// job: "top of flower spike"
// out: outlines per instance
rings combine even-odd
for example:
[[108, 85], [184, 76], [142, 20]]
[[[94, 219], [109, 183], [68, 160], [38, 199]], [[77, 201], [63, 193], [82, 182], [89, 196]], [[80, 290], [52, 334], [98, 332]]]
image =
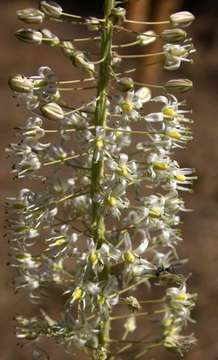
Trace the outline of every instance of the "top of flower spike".
[[48, 16], [55, 17], [60, 17], [63, 11], [62, 7], [57, 3], [53, 1], [48, 0], [46, 1], [44, 0], [40, 2], [40, 6], [39, 6], [41, 11]]

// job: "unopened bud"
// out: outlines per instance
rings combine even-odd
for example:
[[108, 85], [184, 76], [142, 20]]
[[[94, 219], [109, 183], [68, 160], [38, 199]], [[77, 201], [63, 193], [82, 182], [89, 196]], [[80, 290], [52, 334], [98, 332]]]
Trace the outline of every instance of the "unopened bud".
[[138, 298], [132, 297], [134, 296], [130, 296], [128, 297], [124, 300], [125, 304], [127, 304], [131, 311], [132, 310], [140, 310], [141, 308], [141, 306], [137, 299]]
[[122, 25], [125, 19], [126, 14], [126, 10], [124, 8], [120, 7], [116, 7], [111, 10], [111, 15], [110, 17], [114, 25], [120, 25], [118, 26]]
[[50, 17], [60, 17], [63, 11], [62, 7], [57, 3], [53, 1], [41, 1], [40, 4], [40, 10], [44, 12], [43, 13]]
[[71, 55], [72, 57], [75, 51], [75, 49], [72, 43], [73, 42], [67, 41], [62, 41], [61, 44], [63, 50], [66, 55], [70, 57]]
[[112, 58], [111, 65], [114, 70], [115, 67], [115, 69], [121, 64], [122, 60], [122, 58], [115, 52], [112, 53]]
[[182, 29], [174, 28], [176, 29], [167, 29], [163, 31], [160, 35], [163, 40], [170, 43], [175, 43], [184, 41], [187, 36], [187, 32]]
[[126, 92], [133, 89], [134, 87], [134, 82], [132, 78], [124, 77], [126, 78], [121, 78], [118, 82], [118, 86], [120, 91], [125, 92]]
[[35, 44], [40, 44], [42, 43], [42, 39], [43, 37], [41, 32], [36, 30], [28, 29], [18, 29], [15, 34], [18, 39], [25, 42]]
[[43, 37], [42, 42], [45, 44], [47, 44], [52, 47], [55, 46], [59, 45], [60, 43], [60, 41], [58, 37], [48, 29], [44, 28], [46, 29], [42, 29], [41, 32]]
[[183, 11], [175, 13], [170, 16], [170, 21], [173, 26], [187, 27], [192, 24], [192, 23], [195, 19], [195, 16], [191, 13], [187, 11]]
[[26, 93], [31, 92], [33, 88], [33, 84], [31, 80], [27, 78], [20, 74], [18, 74], [14, 76], [9, 78], [9, 85], [12, 90], [18, 92], [22, 93]]
[[96, 356], [96, 360], [106, 360], [108, 357], [107, 349], [102, 347], [103, 348], [97, 349]]
[[86, 25], [87, 23], [88, 30], [92, 31], [96, 31], [100, 30], [101, 22], [99, 21], [100, 20], [94, 17], [90, 17], [86, 19], [85, 20]]
[[62, 120], [64, 118], [64, 114], [63, 110], [58, 104], [54, 103], [48, 103], [41, 107], [41, 111], [46, 118], [53, 120]]
[[155, 41], [157, 37], [155, 32], [151, 30], [147, 31], [143, 33], [138, 35], [137, 38], [138, 44], [142, 46], [148, 45], [154, 42], [155, 42]]
[[71, 56], [71, 59], [73, 63], [76, 67], [80, 68], [89, 72], [94, 72], [95, 70], [94, 64], [93, 64], [86, 60], [84, 53], [81, 51], [77, 51], [77, 50], [73, 52]]
[[17, 11], [17, 15], [18, 19], [26, 23], [38, 24], [43, 22], [45, 15], [44, 13], [37, 9], [31, 8], [25, 8], [27, 9], [22, 9]]
[[136, 320], [134, 316], [130, 316], [125, 322], [124, 327], [126, 330], [126, 331], [130, 332], [134, 332], [136, 329]]
[[182, 93], [191, 90], [193, 86], [193, 82], [191, 80], [187, 79], [172, 79], [174, 80], [169, 80], [169, 81], [165, 83], [164, 87], [167, 92], [172, 93]]
[[135, 93], [135, 96], [140, 100], [144, 102], [148, 102], [151, 98], [151, 92], [149, 88], [147, 87], [143, 87], [139, 88]]

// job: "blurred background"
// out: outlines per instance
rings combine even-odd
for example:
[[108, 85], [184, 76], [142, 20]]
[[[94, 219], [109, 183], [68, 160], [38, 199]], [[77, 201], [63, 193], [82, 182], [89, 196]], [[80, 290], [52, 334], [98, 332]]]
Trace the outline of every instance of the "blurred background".
[[[183, 231], [184, 241], [178, 250], [182, 258], [190, 258], [185, 271], [192, 274], [189, 283], [190, 292], [198, 292], [198, 303], [193, 315], [197, 322], [192, 326], [199, 343], [188, 353], [184, 355], [184, 360], [218, 360], [218, 179], [218, 28], [218, 1], [212, 0], [136, 0], [130, 2], [127, 10], [129, 19], [140, 20], [160, 20], [168, 18], [169, 14], [181, 10], [190, 10], [198, 17], [192, 27], [188, 29], [194, 40], [197, 52], [194, 56], [194, 65], [185, 64], [176, 72], [165, 72], [159, 65], [145, 68], [143, 60], [137, 62], [138, 71], [135, 77], [138, 81], [153, 82], [161, 83], [171, 78], [189, 78], [193, 80], [195, 85], [193, 91], [185, 96], [189, 105], [193, 110], [194, 125], [193, 126], [194, 140], [185, 151], [179, 152], [176, 156], [182, 167], [195, 167], [199, 177], [195, 184], [193, 194], [186, 196], [187, 207], [195, 210], [184, 217]], [[0, 70], [1, 128], [0, 136], [1, 156], [1, 174], [2, 204], [5, 197], [14, 195], [20, 187], [24, 187], [22, 181], [13, 181], [10, 171], [10, 164], [4, 153], [4, 149], [11, 142], [16, 141], [14, 127], [19, 126], [27, 116], [23, 109], [17, 108], [7, 84], [8, 76], [15, 73], [35, 74], [40, 65], [47, 65], [53, 68], [59, 75], [60, 79], [74, 78], [75, 74], [69, 62], [57, 51], [44, 47], [27, 46], [15, 39], [14, 34], [16, 29], [23, 26], [16, 18], [15, 10], [27, 7], [37, 7], [39, 2], [31, 0], [0, 0], [0, 43], [1, 49]], [[30, 359], [30, 349], [26, 347], [22, 349], [16, 345], [16, 340], [13, 334], [13, 316], [17, 312], [22, 312], [28, 305], [22, 294], [14, 295], [10, 284], [12, 275], [10, 270], [6, 265], [8, 258], [8, 244], [2, 235], [1, 249], [0, 274], [1, 293], [0, 300], [1, 313], [0, 320], [0, 360], [25, 360]], [[98, 0], [63, 1], [59, 0], [60, 4], [68, 11], [85, 15], [101, 15], [103, 0]], [[83, 30], [60, 24], [47, 25], [59, 35], [80, 36]], [[69, 354], [63, 355], [60, 349], [49, 345], [49, 352], [51, 360], [64, 359], [75, 359]], [[157, 355], [144, 357], [149, 360], [156, 359], [180, 359], [179, 355], [162, 352]], [[130, 28], [141, 32], [146, 28], [138, 25]], [[1, 223], [3, 236], [5, 216], [2, 210]], [[156, 52], [156, 45], [152, 45], [151, 50]]]

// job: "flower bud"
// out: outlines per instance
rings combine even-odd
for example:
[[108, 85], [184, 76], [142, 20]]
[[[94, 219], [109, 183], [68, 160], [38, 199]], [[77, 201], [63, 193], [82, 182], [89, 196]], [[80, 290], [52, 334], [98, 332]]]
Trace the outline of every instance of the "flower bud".
[[73, 55], [75, 51], [75, 49], [72, 43], [73, 42], [67, 41], [62, 41], [61, 44], [63, 51], [66, 55], [70, 57], [73, 56]]
[[111, 15], [110, 17], [114, 25], [120, 25], [118, 26], [122, 25], [125, 19], [126, 14], [126, 10], [124, 8], [120, 7], [116, 7], [111, 10]]
[[138, 35], [137, 38], [138, 43], [141, 47], [142, 46], [148, 45], [152, 43], [156, 40], [156, 33], [154, 31], [150, 30]]
[[86, 60], [84, 53], [82, 51], [74, 50], [72, 53], [71, 57], [70, 55], [73, 64], [77, 67], [87, 71], [90, 72], [94, 72], [95, 70], [95, 65]]
[[41, 31], [43, 38], [46, 38], [41, 41], [45, 44], [47, 44], [52, 47], [55, 46], [59, 45], [60, 43], [60, 42], [59, 38], [48, 29], [42, 29]]
[[125, 322], [124, 327], [126, 330], [126, 331], [130, 332], [134, 332], [136, 329], [136, 320], [134, 316], [130, 316]]
[[102, 348], [97, 349], [96, 356], [96, 360], [106, 360], [108, 357], [107, 349], [102, 347]]
[[174, 28], [176, 29], [167, 29], [163, 31], [160, 35], [163, 40], [170, 43], [175, 43], [184, 41], [187, 36], [187, 32], [182, 29]]
[[191, 13], [187, 11], [183, 11], [175, 13], [170, 16], [170, 21], [172, 25], [172, 26], [189, 27], [187, 26], [191, 25], [195, 18], [195, 16]]
[[169, 80], [169, 81], [165, 83], [164, 87], [167, 92], [172, 93], [182, 93], [191, 90], [193, 86], [193, 82], [191, 80], [187, 79], [172, 79], [174, 80]]
[[62, 120], [64, 118], [64, 114], [63, 110], [58, 104], [54, 103], [48, 103], [41, 107], [41, 111], [45, 117], [51, 120]]
[[134, 87], [134, 82], [132, 78], [124, 77], [125, 78], [121, 78], [118, 82], [118, 87], [120, 91], [125, 92], [126, 92], [133, 89]]
[[36, 30], [28, 29], [18, 29], [15, 34], [18, 39], [25, 42], [35, 44], [39, 44], [39, 46], [42, 42], [42, 39], [43, 37], [41, 32]]
[[63, 11], [62, 7], [57, 3], [53, 1], [41, 1], [40, 4], [40, 10], [45, 14], [50, 17], [60, 17]]
[[148, 102], [151, 98], [151, 92], [149, 88], [147, 87], [143, 87], [139, 88], [135, 93], [135, 96], [140, 100], [144, 102]]
[[93, 31], [99, 31], [100, 29], [101, 23], [98, 18], [92, 17], [90, 17], [86, 19], [85, 18], [85, 22], [87, 25], [88, 30]]
[[8, 82], [11, 89], [14, 91], [22, 93], [26, 93], [31, 92], [33, 88], [33, 84], [31, 80], [27, 78], [20, 74], [17, 74], [16, 76], [10, 77]]
[[45, 16], [44, 13], [37, 9], [32, 8], [29, 8], [25, 9], [19, 10], [18, 9], [17, 14], [18, 19], [26, 23], [38, 24], [43, 22]]
[[124, 300], [125, 304], [127, 304], [129, 308], [129, 309], [134, 311], [137, 310], [137, 311], [141, 309], [141, 306], [137, 299], [138, 298], [132, 297], [134, 296], [130, 296], [128, 297]]
[[121, 64], [122, 60], [122, 58], [115, 52], [112, 53], [112, 58], [111, 65], [114, 70], [115, 67], [115, 69]]

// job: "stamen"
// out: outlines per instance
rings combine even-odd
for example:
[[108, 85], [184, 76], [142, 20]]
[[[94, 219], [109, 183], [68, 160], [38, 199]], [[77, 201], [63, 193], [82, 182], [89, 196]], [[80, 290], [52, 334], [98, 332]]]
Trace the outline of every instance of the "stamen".
[[156, 56], [160, 56], [165, 54], [165, 52], [156, 52], [158, 53], [144, 54], [139, 54], [133, 55], [134, 54], [127, 55], [123, 55], [119, 54], [117, 55], [121, 58], [127, 58], [125, 59], [132, 58], [144, 58]]

